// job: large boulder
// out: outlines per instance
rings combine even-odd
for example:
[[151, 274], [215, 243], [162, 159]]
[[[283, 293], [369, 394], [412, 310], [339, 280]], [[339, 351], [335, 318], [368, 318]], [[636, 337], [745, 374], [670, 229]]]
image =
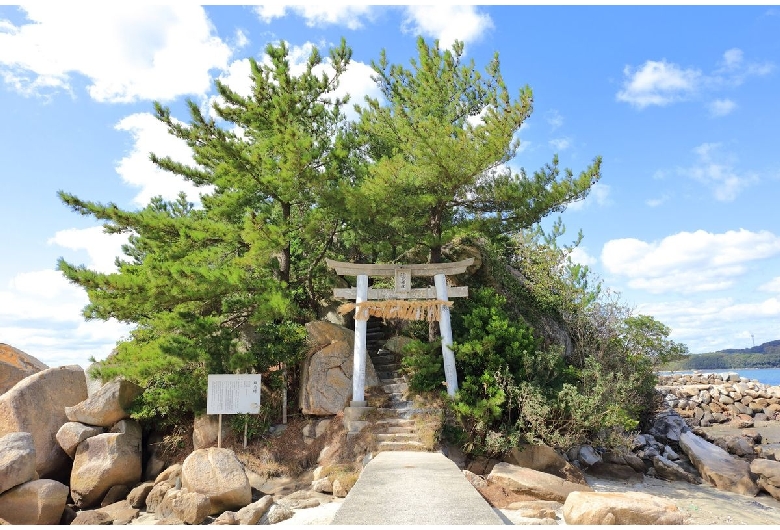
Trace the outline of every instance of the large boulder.
[[12, 524], [25, 525], [55, 525], [59, 523], [66, 505], [68, 494], [68, 487], [60, 482], [48, 479], [40, 479], [24, 483], [0, 495], [0, 517]]
[[160, 518], [167, 518], [172, 516], [186, 524], [197, 525], [204, 521], [210, 513], [210, 501], [208, 497], [201, 493], [188, 491], [183, 489], [173, 489], [168, 491], [163, 500], [157, 508], [156, 513]]
[[726, 451], [707, 441], [688, 430], [680, 435], [680, 447], [699, 472], [702, 478], [720, 490], [733, 492], [745, 495], [755, 496], [760, 491], [750, 474], [750, 465], [745, 461], [731, 455]]
[[134, 383], [121, 378], [117, 378], [107, 383], [91, 396], [74, 406], [65, 408], [65, 414], [69, 420], [95, 426], [110, 427], [120, 420], [129, 417], [126, 409], [144, 390]]
[[56, 434], [64, 423], [68, 421], [63, 408], [74, 405], [86, 399], [87, 394], [84, 370], [77, 365], [47, 369], [29, 376], [15, 385], [11, 390], [0, 396], [0, 436], [15, 432], [28, 432], [33, 436], [36, 454], [36, 470], [41, 478], [54, 478], [66, 483], [72, 462], [56, 440]]
[[211, 503], [210, 515], [227, 510], [239, 509], [251, 503], [251, 487], [243, 466], [233, 452], [227, 449], [211, 447], [194, 451], [185, 460], [182, 466], [181, 486], [189, 491], [201, 493], [209, 498]]
[[390, 338], [384, 343], [383, 348], [397, 354], [402, 354], [405, 346], [410, 343], [414, 340], [412, 338], [400, 335], [398, 335]]
[[[201, 414], [195, 418], [193, 426], [193, 445], [195, 450], [217, 445], [220, 426], [218, 415], [212, 414]], [[230, 431], [229, 421], [222, 421], [222, 439], [224, 440]]]
[[335, 342], [347, 342], [352, 346], [354, 343], [354, 331], [342, 326], [325, 321], [320, 320], [310, 322], [306, 324], [307, 336], [307, 340], [310, 347], [315, 350], [320, 349]]
[[545, 445], [522, 445], [511, 449], [505, 456], [503, 460], [508, 463], [519, 466], [554, 475], [568, 481], [581, 484], [587, 483], [582, 472], [570, 463], [552, 448]]
[[79, 422], [67, 422], [59, 429], [55, 436], [59, 444], [70, 458], [74, 458], [78, 445], [86, 439], [104, 433], [104, 428], [87, 425]]
[[679, 525], [684, 524], [684, 517], [673, 502], [665, 499], [644, 493], [636, 492], [571, 492], [563, 506], [563, 513], [564, 521], [569, 525]]
[[758, 478], [758, 485], [776, 499], [780, 500], [780, 462], [766, 459], [756, 459], [751, 462], [750, 467], [751, 472], [755, 474]]
[[11, 389], [16, 383], [33, 374], [49, 368], [37, 359], [14, 347], [0, 342], [0, 395]]
[[[325, 347], [316, 347], [309, 354], [303, 364], [303, 371], [301, 379], [300, 406], [304, 414], [319, 415], [334, 415], [343, 410], [348, 404], [352, 395], [352, 386], [354, 343], [354, 332], [331, 323], [317, 320], [306, 325], [311, 342], [319, 346], [325, 343]], [[379, 382], [374, 366], [369, 357], [366, 355], [365, 380], [365, 388], [377, 386]]]
[[515, 492], [532, 496], [538, 499], [564, 502], [570, 493], [576, 491], [593, 491], [590, 486], [568, 481], [556, 476], [531, 469], [517, 466], [503, 462], [498, 462], [487, 477], [489, 483], [497, 484]]
[[36, 463], [34, 442], [31, 434], [21, 432], [9, 434], [0, 437], [0, 474], [0, 494], [16, 486], [38, 478], [35, 468]]
[[269, 510], [273, 504], [274, 500], [273, 496], [269, 495], [266, 495], [257, 501], [242, 508], [236, 513], [236, 518], [241, 525], [256, 525]]
[[78, 508], [87, 508], [97, 505], [112, 486], [119, 485], [135, 486], [141, 480], [141, 445], [142, 431], [140, 425], [134, 420], [124, 420], [117, 423], [111, 432], [88, 438], [79, 445], [75, 455], [71, 477], [71, 495]]
[[675, 462], [668, 459], [661, 455], [657, 455], [653, 457], [653, 467], [659, 479], [672, 481], [679, 480], [688, 482], [692, 484], [700, 484], [701, 480], [697, 477], [683, 468]]
[[609, 478], [629, 481], [642, 482], [644, 469], [644, 465], [641, 459], [632, 454], [627, 453], [625, 454], [611, 451], [607, 451], [600, 455], [600, 460], [590, 466], [587, 471], [591, 475], [604, 478]]
[[649, 432], [654, 438], [667, 445], [678, 443], [683, 433], [690, 432], [690, 428], [683, 418], [677, 413], [673, 411], [665, 411], [656, 415]]
[[[127, 500], [121, 500], [102, 507], [96, 510], [109, 516], [114, 525], [126, 525], [138, 516], [140, 510], [131, 506]], [[73, 524], [78, 524], [74, 522]]]

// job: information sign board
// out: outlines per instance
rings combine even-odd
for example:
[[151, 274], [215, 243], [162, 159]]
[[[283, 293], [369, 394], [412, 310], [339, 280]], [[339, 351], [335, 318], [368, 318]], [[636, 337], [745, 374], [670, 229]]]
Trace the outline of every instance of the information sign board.
[[256, 414], [260, 413], [261, 379], [261, 374], [208, 374], [207, 414], [236, 414], [243, 413]]

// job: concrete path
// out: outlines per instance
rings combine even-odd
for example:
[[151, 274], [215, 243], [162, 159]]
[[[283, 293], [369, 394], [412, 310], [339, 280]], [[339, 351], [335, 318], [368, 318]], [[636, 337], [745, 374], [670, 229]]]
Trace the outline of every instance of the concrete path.
[[466, 479], [455, 463], [440, 453], [401, 451], [386, 451], [380, 453], [368, 463], [336, 514], [331, 525], [504, 525], [504, 522]]

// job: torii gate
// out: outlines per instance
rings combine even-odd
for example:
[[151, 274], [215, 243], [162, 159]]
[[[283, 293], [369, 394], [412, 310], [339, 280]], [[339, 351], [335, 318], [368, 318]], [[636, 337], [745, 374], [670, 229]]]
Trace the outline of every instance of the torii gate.
[[[468, 297], [468, 287], [453, 287], [448, 291], [446, 276], [464, 273], [475, 259], [471, 258], [458, 262], [448, 263], [399, 265], [393, 264], [353, 264], [326, 259], [327, 265], [335, 270], [338, 275], [357, 276], [357, 288], [334, 288], [334, 297], [355, 300], [355, 304], [346, 305], [348, 309], [355, 306], [355, 332], [353, 366], [353, 392], [352, 407], [366, 407], [365, 399], [366, 326], [369, 315], [374, 314], [389, 318], [401, 318], [421, 320], [439, 321], [442, 343], [443, 361], [448, 394], [453, 397], [457, 389], [457, 380], [454, 355], [451, 347], [453, 342], [450, 318], [451, 303], [447, 297]], [[368, 289], [368, 276], [395, 277], [395, 289]], [[412, 276], [434, 276], [435, 287], [411, 288]], [[390, 302], [404, 300], [421, 300], [428, 302]], [[380, 300], [373, 303], [369, 300]]]

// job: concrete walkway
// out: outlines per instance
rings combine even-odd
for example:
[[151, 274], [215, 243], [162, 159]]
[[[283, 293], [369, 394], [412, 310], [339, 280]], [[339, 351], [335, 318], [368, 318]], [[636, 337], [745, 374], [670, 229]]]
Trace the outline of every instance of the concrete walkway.
[[503, 525], [504, 522], [466, 479], [455, 463], [440, 453], [401, 451], [386, 451], [380, 453], [368, 463], [336, 514], [331, 525]]

